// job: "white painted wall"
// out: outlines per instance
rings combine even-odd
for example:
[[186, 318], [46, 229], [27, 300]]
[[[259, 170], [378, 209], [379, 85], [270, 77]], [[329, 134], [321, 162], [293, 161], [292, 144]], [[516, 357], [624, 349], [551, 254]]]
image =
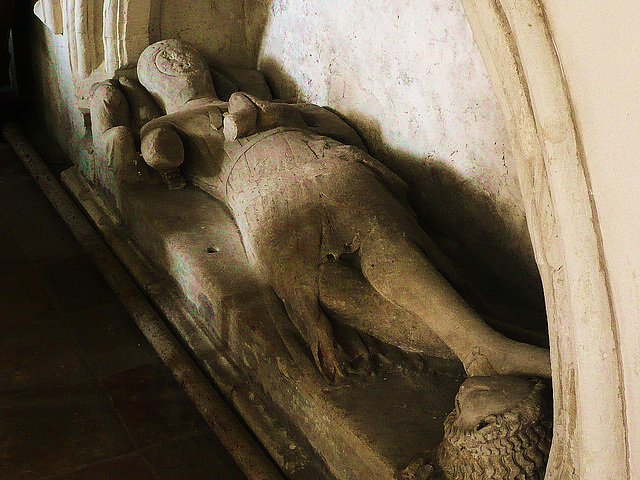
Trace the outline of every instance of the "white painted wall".
[[204, 53], [210, 63], [249, 68], [253, 67], [255, 63], [255, 57], [248, 47], [245, 37], [245, 21], [244, 0], [155, 0], [161, 3], [161, 17], [159, 38], [179, 38], [185, 40]]
[[636, 1], [606, 2], [588, 0], [573, 2], [566, 0], [543, 0], [557, 49], [566, 77], [575, 113], [576, 122], [582, 141], [602, 235], [604, 253], [611, 284], [613, 306], [621, 340], [620, 345], [624, 374], [629, 438], [631, 478], [640, 478], [640, 354], [640, 231], [640, 52], [640, 10]]

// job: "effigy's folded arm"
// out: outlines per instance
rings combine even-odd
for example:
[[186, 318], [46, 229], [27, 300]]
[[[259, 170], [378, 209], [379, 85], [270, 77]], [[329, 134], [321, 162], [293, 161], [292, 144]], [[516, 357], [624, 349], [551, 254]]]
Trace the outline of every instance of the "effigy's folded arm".
[[337, 115], [326, 108], [314, 104], [302, 103], [287, 103], [279, 101], [266, 101], [247, 93], [241, 92], [234, 92], [229, 99], [229, 110], [225, 118], [225, 138], [229, 141], [248, 136], [254, 133], [276, 127], [294, 127], [308, 130], [319, 135], [330, 137], [346, 145], [352, 145], [366, 152], [366, 148], [357, 132]]
[[141, 128], [150, 121], [161, 116], [162, 112], [159, 107], [144, 88], [135, 80], [124, 77], [100, 82], [94, 86], [90, 106], [90, 111], [95, 158], [98, 170], [104, 167], [118, 179], [127, 182], [136, 181], [139, 177], [138, 166], [140, 157], [139, 146]]
[[119, 87], [124, 94], [128, 104], [132, 129], [136, 138], [138, 137], [143, 126], [152, 120], [163, 115], [163, 112], [144, 87], [136, 80], [125, 77], [118, 78]]
[[130, 166], [134, 164], [137, 156], [130, 116], [129, 105], [125, 96], [114, 80], [98, 83], [94, 88], [90, 105], [91, 122], [95, 156], [96, 170], [101, 170], [100, 167], [104, 167], [120, 180], [126, 180], [130, 172]]
[[290, 104], [301, 116], [308, 128], [317, 134], [329, 137], [347, 145], [351, 145], [360, 148], [366, 152], [367, 150], [358, 133], [339, 116], [327, 108], [312, 104], [304, 103]]

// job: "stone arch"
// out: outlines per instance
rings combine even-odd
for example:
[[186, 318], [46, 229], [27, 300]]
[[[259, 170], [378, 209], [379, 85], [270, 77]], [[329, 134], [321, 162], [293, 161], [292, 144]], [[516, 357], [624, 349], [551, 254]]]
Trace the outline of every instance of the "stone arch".
[[[626, 415], [618, 333], [610, 298], [609, 281], [603, 258], [601, 236], [579, 135], [574, 121], [570, 97], [543, 8], [539, 0], [463, 0], [463, 4], [506, 118], [524, 200], [533, 246], [543, 282], [548, 315], [553, 369], [555, 427], [553, 444], [546, 478], [551, 480], [574, 478], [629, 478]], [[605, 445], [608, 454], [601, 455]]]
[[160, 2], [153, 0], [105, 0], [103, 11], [103, 27], [102, 38], [104, 46], [104, 69], [109, 78], [118, 70], [134, 66], [140, 54], [149, 44], [158, 39], [154, 37], [157, 29], [158, 15]]

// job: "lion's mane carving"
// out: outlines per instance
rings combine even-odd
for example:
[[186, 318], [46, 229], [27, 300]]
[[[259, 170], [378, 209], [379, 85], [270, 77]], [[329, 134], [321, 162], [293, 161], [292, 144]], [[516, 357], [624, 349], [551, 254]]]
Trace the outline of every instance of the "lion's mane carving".
[[[473, 408], [477, 405], [466, 406], [456, 399], [456, 408], [447, 418], [444, 425], [445, 435], [438, 452], [438, 458], [441, 468], [450, 480], [536, 480], [544, 478], [552, 437], [552, 423], [547, 402], [543, 393], [547, 386], [541, 381], [532, 379], [530, 392], [507, 410], [497, 414], [490, 414], [485, 417], [475, 417], [473, 422], [468, 422], [469, 418], [465, 418], [465, 408]], [[502, 396], [506, 398], [511, 394], [504, 386], [492, 392], [486, 386], [480, 389], [484, 395]]]

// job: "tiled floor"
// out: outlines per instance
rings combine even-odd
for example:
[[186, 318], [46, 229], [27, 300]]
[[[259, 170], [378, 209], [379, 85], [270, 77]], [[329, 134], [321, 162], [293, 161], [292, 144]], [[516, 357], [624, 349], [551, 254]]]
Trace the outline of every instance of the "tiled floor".
[[171, 480], [244, 479], [243, 475], [160, 360], [11, 150], [0, 141], [0, 479], [51, 480]]

